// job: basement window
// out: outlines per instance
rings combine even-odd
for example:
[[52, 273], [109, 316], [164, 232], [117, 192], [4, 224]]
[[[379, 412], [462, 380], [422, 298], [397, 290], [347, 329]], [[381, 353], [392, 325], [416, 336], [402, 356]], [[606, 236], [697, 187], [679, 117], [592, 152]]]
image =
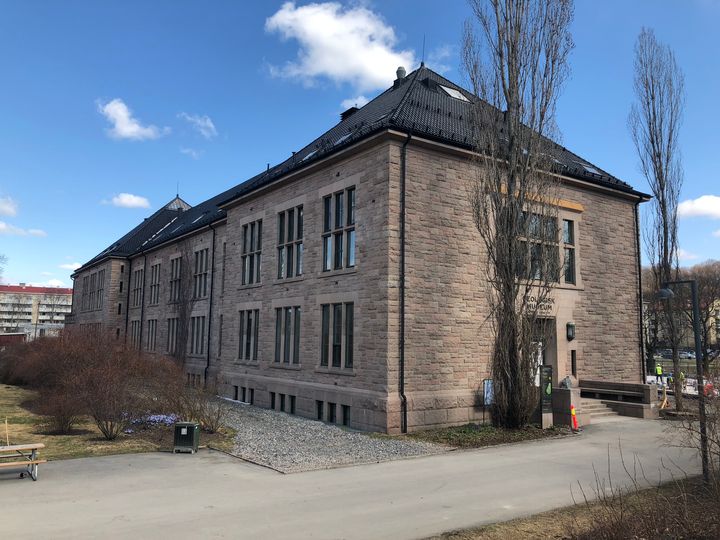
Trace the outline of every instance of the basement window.
[[462, 101], [469, 102], [469, 100], [459, 90], [441, 85], [440, 84], [440, 88], [449, 96]]

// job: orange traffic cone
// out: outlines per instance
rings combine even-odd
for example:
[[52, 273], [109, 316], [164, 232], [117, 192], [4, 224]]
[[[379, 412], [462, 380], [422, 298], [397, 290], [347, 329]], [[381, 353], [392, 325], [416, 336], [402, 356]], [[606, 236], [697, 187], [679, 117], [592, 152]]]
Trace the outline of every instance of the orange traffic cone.
[[579, 431], [578, 421], [577, 420], [575, 406], [571, 404], [570, 413], [571, 411], [572, 425], [572, 429], [575, 433]]

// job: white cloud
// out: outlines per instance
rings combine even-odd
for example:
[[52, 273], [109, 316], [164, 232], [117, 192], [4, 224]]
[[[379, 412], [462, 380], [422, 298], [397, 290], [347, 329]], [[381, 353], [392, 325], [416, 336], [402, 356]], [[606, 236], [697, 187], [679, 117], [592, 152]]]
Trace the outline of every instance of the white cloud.
[[687, 251], [681, 248], [678, 248], [677, 253], [677, 254], [679, 261], [689, 261], [696, 260], [700, 257], [699, 256], [693, 253]]
[[0, 215], [13, 217], [17, 215], [18, 206], [16, 202], [8, 196], [6, 197], [0, 197]]
[[74, 263], [64, 263], [59, 265], [59, 268], [69, 270], [75, 270], [81, 267], [82, 266], [81, 264], [77, 262], [72, 262]]
[[151, 139], [157, 139], [167, 134], [171, 131], [169, 127], [160, 128], [154, 125], [143, 126], [138, 119], [134, 118], [131, 111], [122, 99], [116, 98], [106, 103], [97, 102], [98, 112], [102, 114], [113, 126], [106, 131], [110, 137], [118, 139], [144, 140]]
[[714, 219], [720, 219], [720, 196], [710, 195], [703, 195], [695, 199], [691, 199], [681, 202], [678, 206], [678, 217], [706, 217]]
[[217, 136], [217, 131], [211, 118], [206, 115], [201, 116], [199, 115], [194, 115], [182, 112], [177, 115], [178, 117], [186, 121], [207, 140]]
[[12, 225], [2, 221], [0, 221], [0, 235], [13, 236], [27, 236], [44, 237], [48, 235], [45, 231], [38, 229], [23, 229]]
[[720, 228], [712, 233], [712, 236], [719, 238], [720, 238]]
[[279, 33], [283, 40], [296, 39], [299, 45], [296, 61], [287, 61], [283, 66], [270, 66], [271, 75], [301, 80], [305, 85], [312, 85], [320, 78], [326, 78], [336, 83], [350, 83], [357, 91], [364, 92], [387, 87], [395, 78], [395, 72], [398, 66], [404, 66], [409, 72], [415, 65], [415, 56], [412, 50], [396, 50], [397, 38], [394, 30], [377, 14], [362, 6], [344, 7], [338, 2], [315, 3], [297, 7], [294, 2], [287, 2], [265, 22], [265, 31]]
[[105, 200], [100, 202], [104, 204], [111, 204], [114, 206], [124, 208], [150, 208], [150, 203], [148, 199], [144, 197], [128, 193], [120, 193], [120, 194], [113, 196], [109, 202]]
[[449, 45], [442, 45], [429, 53], [427, 63], [428, 67], [442, 74], [446, 73], [452, 69], [449, 63], [454, 54], [454, 48]]
[[353, 98], [346, 99], [342, 101], [341, 106], [344, 111], [354, 106], [361, 108], [370, 101], [364, 95], [360, 95]]
[[180, 151], [181, 153], [190, 157], [196, 160], [199, 159], [202, 154], [202, 151], [200, 151], [190, 148], [181, 148]]

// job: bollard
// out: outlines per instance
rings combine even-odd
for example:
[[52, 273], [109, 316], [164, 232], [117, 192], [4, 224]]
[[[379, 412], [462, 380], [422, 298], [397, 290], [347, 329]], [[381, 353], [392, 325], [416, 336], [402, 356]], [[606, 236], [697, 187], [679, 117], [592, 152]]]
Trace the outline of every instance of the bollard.
[[572, 423], [572, 430], [576, 432], [580, 431], [579, 430], [576, 414], [575, 406], [571, 404], [570, 413], [571, 411]]

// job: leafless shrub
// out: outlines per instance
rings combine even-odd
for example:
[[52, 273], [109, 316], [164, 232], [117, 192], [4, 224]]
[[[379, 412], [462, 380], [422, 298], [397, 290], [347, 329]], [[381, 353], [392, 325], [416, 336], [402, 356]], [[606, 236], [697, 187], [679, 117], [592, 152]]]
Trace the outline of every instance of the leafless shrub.
[[68, 434], [81, 420], [84, 413], [84, 405], [76, 393], [65, 388], [64, 387], [47, 389], [41, 391], [36, 410], [40, 414], [48, 418], [47, 425], [49, 432], [53, 434]]

